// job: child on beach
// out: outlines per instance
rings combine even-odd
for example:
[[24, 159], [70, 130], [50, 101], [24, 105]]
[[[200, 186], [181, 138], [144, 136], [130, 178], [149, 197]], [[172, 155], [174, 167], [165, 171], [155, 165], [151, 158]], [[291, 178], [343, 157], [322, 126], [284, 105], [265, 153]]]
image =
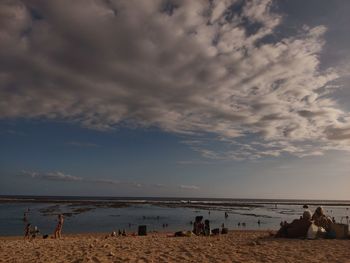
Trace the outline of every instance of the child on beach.
[[55, 230], [54, 234], [54, 238], [61, 238], [61, 232], [63, 227], [64, 219], [63, 215], [61, 214], [59, 214], [58, 217], [58, 223]]

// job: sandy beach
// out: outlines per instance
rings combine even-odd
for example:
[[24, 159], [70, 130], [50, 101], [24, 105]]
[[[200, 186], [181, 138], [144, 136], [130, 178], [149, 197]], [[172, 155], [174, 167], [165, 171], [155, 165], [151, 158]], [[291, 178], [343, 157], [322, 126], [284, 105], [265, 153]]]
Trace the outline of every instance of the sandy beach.
[[231, 231], [226, 235], [203, 237], [170, 237], [163, 233], [154, 233], [140, 237], [129, 236], [125, 237], [110, 237], [106, 238], [106, 234], [94, 234], [66, 235], [61, 240], [47, 239], [24, 240], [20, 237], [0, 237], [0, 262], [340, 262], [350, 262], [350, 240], [306, 240], [278, 239], [271, 237], [267, 231]]

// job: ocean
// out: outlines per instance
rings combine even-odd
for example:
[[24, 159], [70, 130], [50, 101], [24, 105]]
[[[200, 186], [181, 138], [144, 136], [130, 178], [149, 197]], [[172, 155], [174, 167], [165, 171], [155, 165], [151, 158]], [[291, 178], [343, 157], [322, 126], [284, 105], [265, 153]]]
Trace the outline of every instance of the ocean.
[[[211, 228], [218, 228], [223, 224], [230, 229], [243, 229], [247, 230], [266, 229], [277, 230], [281, 221], [289, 222], [300, 217], [304, 210], [303, 206], [307, 204], [312, 213], [318, 205], [322, 205], [327, 214], [338, 222], [348, 223], [350, 212], [350, 201], [304, 200], [232, 199], [186, 198], [152, 198], [84, 197], [31, 196], [30, 196], [0, 196], [0, 236], [23, 235], [24, 225], [23, 217], [26, 210], [28, 220], [33, 226], [37, 226], [42, 234], [53, 234], [57, 221], [57, 214], [62, 213], [66, 216], [63, 228], [63, 233], [109, 232], [123, 230], [129, 233], [136, 232], [139, 225], [146, 225], [148, 231], [169, 232], [192, 229], [191, 220], [200, 215], [210, 220]], [[226, 212], [229, 217], [224, 217]]]

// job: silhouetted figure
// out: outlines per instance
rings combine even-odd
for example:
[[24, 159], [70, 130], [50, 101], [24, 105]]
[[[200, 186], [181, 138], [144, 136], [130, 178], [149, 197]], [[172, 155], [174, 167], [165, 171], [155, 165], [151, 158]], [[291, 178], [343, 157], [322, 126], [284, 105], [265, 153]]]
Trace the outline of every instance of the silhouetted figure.
[[61, 238], [61, 234], [63, 226], [64, 220], [64, 218], [62, 214], [59, 214], [58, 217], [58, 222], [56, 228], [54, 232], [54, 238]]
[[24, 234], [24, 239], [30, 238], [31, 223], [30, 225], [30, 223], [27, 223], [25, 227]]
[[204, 216], [196, 216], [195, 219], [195, 221], [193, 225], [193, 233], [196, 235], [200, 235], [204, 234], [204, 225], [202, 221], [203, 217]]
[[210, 224], [209, 220], [205, 220], [204, 225], [204, 235], [206, 236], [210, 236], [211, 233]]
[[260, 228], [261, 223], [260, 218], [257, 223], [258, 223], [258, 224]]
[[24, 212], [23, 219], [24, 223], [28, 223], [28, 221], [27, 212]]
[[228, 214], [229, 213], [225, 212], [225, 218], [228, 218]]

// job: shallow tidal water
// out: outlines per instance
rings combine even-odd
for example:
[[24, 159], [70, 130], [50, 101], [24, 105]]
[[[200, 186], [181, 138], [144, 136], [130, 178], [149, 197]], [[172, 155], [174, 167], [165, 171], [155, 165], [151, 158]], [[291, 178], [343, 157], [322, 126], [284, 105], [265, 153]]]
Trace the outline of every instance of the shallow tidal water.
[[[190, 221], [194, 221], [195, 216], [201, 215], [206, 219], [210, 220], [211, 228], [218, 228], [223, 224], [230, 229], [269, 229], [274, 230], [278, 229], [281, 221], [291, 221], [299, 217], [304, 211], [302, 204], [258, 204], [262, 207], [248, 207], [216, 206], [209, 202], [207, 206], [203, 206], [202, 208], [170, 207], [145, 203], [136, 204], [132, 204], [128, 207], [121, 208], [105, 207], [98, 207], [91, 205], [74, 206], [74, 208], [92, 208], [83, 212], [66, 216], [62, 233], [106, 232], [116, 231], [125, 229], [127, 233], [136, 232], [139, 225], [147, 225], [147, 231], [171, 232], [183, 230], [191, 230], [192, 228]], [[16, 202], [12, 203], [0, 203], [0, 236], [19, 235], [23, 235], [24, 228], [23, 213], [29, 209], [28, 216], [28, 220], [33, 226], [37, 226], [42, 234], [52, 234], [56, 226], [57, 212], [68, 213], [72, 211], [72, 206], [68, 203], [60, 204], [46, 203], [23, 203]], [[325, 204], [323, 206], [328, 215], [335, 218], [339, 223], [341, 221], [346, 223], [346, 216], [350, 216], [350, 205], [334, 206]], [[309, 209], [313, 212], [317, 206], [309, 206]], [[48, 209], [54, 211], [53, 213], [47, 213]], [[223, 216], [226, 211], [228, 213], [228, 217]], [[242, 226], [243, 221], [247, 226]]]

